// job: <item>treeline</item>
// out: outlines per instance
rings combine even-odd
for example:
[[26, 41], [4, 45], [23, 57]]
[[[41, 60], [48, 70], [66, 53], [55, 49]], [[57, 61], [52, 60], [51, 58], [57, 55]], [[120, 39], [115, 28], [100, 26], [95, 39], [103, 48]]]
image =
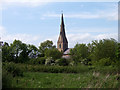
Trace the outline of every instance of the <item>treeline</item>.
[[93, 42], [86, 45], [87, 44], [76, 44], [74, 48], [71, 50], [72, 60], [76, 63], [80, 62], [86, 65], [92, 65], [105, 66], [114, 65], [118, 65], [119, 67], [120, 61], [120, 42], [119, 44], [116, 40], [112, 39], [105, 39], [101, 40], [97, 41], [98, 40], [92, 41]]
[[[74, 48], [70, 50], [70, 58], [68, 59], [62, 58], [63, 52], [59, 52], [57, 48], [53, 44], [53, 42], [48, 40], [41, 43], [39, 47], [37, 48], [36, 46], [28, 44], [26, 44], [19, 40], [14, 40], [13, 43], [9, 44], [6, 42], [3, 44], [2, 49], [2, 62], [3, 60], [2, 67], [2, 84], [3, 88], [6, 88], [15, 87], [13, 82], [11, 81], [16, 77], [24, 77], [24, 72], [39, 72], [58, 73], [75, 73], [98, 72], [113, 75], [111, 74], [116, 74], [116, 80], [119, 80], [120, 76], [119, 77], [120, 71], [120, 43], [113, 39], [104, 39], [98, 41], [96, 40], [91, 43], [87, 44], [76, 44]], [[16, 80], [16, 84], [18, 84], [18, 80]]]
[[2, 61], [4, 62], [8, 61], [7, 62], [24, 63], [37, 64], [45, 64], [45, 62], [48, 56], [48, 60], [50, 56], [51, 58], [52, 59], [56, 59], [61, 58], [62, 54], [62, 52], [59, 52], [56, 48], [56, 46], [54, 46], [52, 41], [47, 40], [47, 41], [41, 43], [38, 49], [36, 46], [28, 44], [22, 43], [22, 41], [18, 40], [14, 40], [13, 43], [10, 44], [10, 45], [6, 42], [3, 44], [2, 49]]
[[24, 63], [33, 64], [50, 65], [58, 65], [62, 66], [71, 65], [76, 65], [80, 63], [84, 64], [85, 65], [100, 65], [104, 66], [115, 65], [119, 65], [120, 61], [120, 43], [113, 39], [103, 39], [98, 41], [96, 40], [91, 43], [87, 44], [76, 44], [74, 48], [70, 50], [70, 57], [72, 58], [65, 60], [67, 59], [62, 58], [63, 52], [59, 52], [55, 45], [53, 45], [53, 42], [48, 40], [45, 41], [40, 44], [39, 48], [36, 47], [36, 46], [28, 44], [26, 44], [19, 40], [14, 40], [10, 45], [6, 42], [3, 44], [2, 49], [2, 61], [4, 62], [8, 61], [6, 62]]

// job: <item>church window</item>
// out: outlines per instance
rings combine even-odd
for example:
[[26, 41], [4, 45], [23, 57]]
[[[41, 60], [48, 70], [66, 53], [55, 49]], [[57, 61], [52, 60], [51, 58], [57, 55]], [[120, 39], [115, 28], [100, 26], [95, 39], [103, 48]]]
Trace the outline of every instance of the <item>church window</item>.
[[59, 48], [61, 48], [61, 44], [59, 44]]

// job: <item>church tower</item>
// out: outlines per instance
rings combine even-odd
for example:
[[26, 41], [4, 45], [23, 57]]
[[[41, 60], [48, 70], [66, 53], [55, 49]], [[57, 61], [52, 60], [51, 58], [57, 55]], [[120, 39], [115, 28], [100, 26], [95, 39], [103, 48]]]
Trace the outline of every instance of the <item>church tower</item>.
[[63, 51], [63, 52], [68, 49], [68, 43], [65, 32], [65, 28], [63, 16], [63, 12], [61, 18], [60, 32], [60, 33], [57, 43], [57, 47], [59, 51]]

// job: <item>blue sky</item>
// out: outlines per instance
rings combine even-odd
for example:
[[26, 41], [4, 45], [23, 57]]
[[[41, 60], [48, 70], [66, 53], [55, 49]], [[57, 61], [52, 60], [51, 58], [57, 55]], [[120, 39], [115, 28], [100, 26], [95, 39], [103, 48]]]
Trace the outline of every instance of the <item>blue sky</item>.
[[14, 39], [18, 39], [26, 43], [35, 45], [38, 47], [40, 43], [48, 39], [53, 41], [56, 46], [60, 30], [61, 11], [63, 10], [65, 26], [66, 33], [67, 39], [68, 37], [69, 47], [72, 48], [77, 43], [88, 43], [92, 41], [93, 40], [98, 40], [106, 38], [113, 38], [117, 40], [118, 28], [118, 10], [118, 6], [117, 2], [51, 2], [31, 3], [23, 3], [19, 2], [15, 3], [8, 3], [4, 2], [2, 6], [1, 13], [2, 17], [0, 18], [2, 19], [0, 27], [0, 36], [2, 40], [11, 43]]

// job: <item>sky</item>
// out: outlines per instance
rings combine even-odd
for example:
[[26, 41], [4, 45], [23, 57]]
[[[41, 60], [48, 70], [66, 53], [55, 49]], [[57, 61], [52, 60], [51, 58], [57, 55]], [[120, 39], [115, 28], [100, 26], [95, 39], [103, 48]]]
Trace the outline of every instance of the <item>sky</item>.
[[57, 41], [59, 36], [60, 30], [61, 14], [63, 10], [65, 29], [65, 30], [68, 41], [68, 46], [69, 48], [73, 48], [77, 43], [82, 44], [80, 43], [85, 43], [87, 44], [92, 42], [92, 40], [108, 39], [113, 38], [117, 40], [118, 38], [118, 3], [116, 2], [39, 2], [39, 0], [35, 0], [35, 2], [30, 2], [30, 0], [10, 0], [4, 0], [1, 5], [0, 8], [0, 36], [2, 41], [5, 42], [11, 43], [16, 39], [28, 44], [32, 44], [38, 47], [40, 43], [45, 41], [46, 40], [52, 40], [55, 46], [56, 44], [57, 46]]

